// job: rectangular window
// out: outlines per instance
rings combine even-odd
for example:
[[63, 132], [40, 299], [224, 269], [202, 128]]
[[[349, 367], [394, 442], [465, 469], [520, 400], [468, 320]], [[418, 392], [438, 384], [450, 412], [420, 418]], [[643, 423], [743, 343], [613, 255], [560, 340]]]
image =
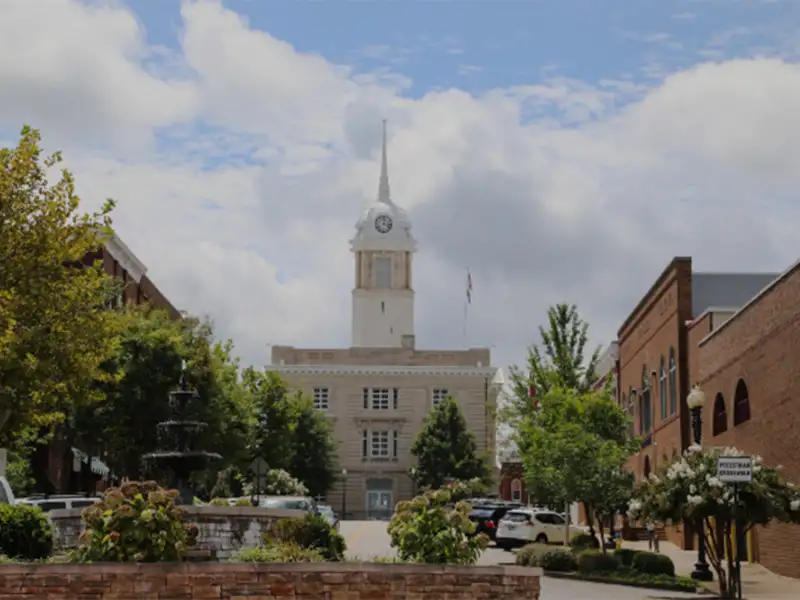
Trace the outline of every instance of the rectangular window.
[[325, 387], [317, 387], [313, 389], [313, 400], [315, 409], [325, 411], [329, 410], [329, 388]]
[[367, 459], [368, 455], [368, 433], [365, 429], [362, 433], [362, 457]]
[[393, 443], [392, 456], [397, 459], [398, 453], [398, 433], [395, 429], [395, 431], [393, 431]]
[[399, 389], [397, 388], [393, 388], [392, 392], [393, 400], [393, 409], [396, 410], [398, 409], [399, 397]]
[[390, 455], [390, 432], [386, 430], [380, 431], [372, 431], [371, 436], [370, 453], [372, 457], [381, 458], [388, 458]]
[[374, 262], [375, 266], [375, 287], [381, 289], [387, 289], [391, 288], [391, 281], [392, 259], [389, 257], [376, 257]]
[[372, 410], [388, 410], [390, 407], [390, 390], [387, 388], [372, 388], [370, 396], [370, 406]]
[[449, 395], [449, 390], [442, 388], [435, 388], [432, 392], [432, 402], [434, 406], [438, 405], [446, 399]]
[[370, 392], [369, 388], [363, 388], [363, 395], [362, 393], [363, 401], [363, 406], [364, 410], [369, 408], [369, 404]]

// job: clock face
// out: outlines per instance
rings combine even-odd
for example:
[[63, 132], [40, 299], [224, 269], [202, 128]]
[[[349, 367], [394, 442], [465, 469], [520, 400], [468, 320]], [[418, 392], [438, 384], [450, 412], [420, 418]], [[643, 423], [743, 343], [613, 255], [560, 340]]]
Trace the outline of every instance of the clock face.
[[378, 232], [384, 234], [389, 232], [392, 228], [393, 222], [390, 216], [386, 215], [379, 215], [375, 220], [375, 227]]

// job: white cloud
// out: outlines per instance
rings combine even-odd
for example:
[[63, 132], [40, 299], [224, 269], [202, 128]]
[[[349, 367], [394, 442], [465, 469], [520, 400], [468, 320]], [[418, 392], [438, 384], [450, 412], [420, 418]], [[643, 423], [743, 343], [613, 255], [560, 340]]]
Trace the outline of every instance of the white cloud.
[[[698, 65], [652, 84], [613, 78], [599, 83], [565, 79], [532, 81], [475, 95], [454, 88], [430, 93], [416, 100], [402, 94], [409, 81], [398, 73], [359, 73], [315, 55], [303, 54], [210, 0], [182, 3], [181, 49], [176, 57], [180, 81], [149, 67], [155, 53], [135, 15], [117, 3], [87, 5], [73, 0], [5, 0], [0, 34], [0, 129], [18, 128], [24, 121], [42, 128], [46, 144], [62, 145], [84, 198], [94, 206], [110, 195], [120, 200], [115, 222], [123, 238], [146, 263], [154, 280], [180, 308], [214, 317], [221, 335], [232, 336], [247, 362], [265, 362], [269, 343], [340, 345], [349, 342], [352, 263], [347, 244], [363, 202], [376, 194], [380, 117], [390, 117], [390, 167], [394, 199], [410, 211], [421, 247], [417, 259], [418, 337], [424, 346], [461, 346], [465, 266], [471, 266], [475, 288], [469, 323], [469, 343], [495, 345], [499, 363], [519, 360], [551, 301], [575, 301], [591, 321], [597, 341], [606, 341], [672, 255], [693, 253], [700, 267], [719, 269], [779, 269], [796, 257], [783, 242], [797, 225], [800, 152], [794, 143], [800, 133], [800, 73], [798, 66], [777, 60], [741, 60]], [[166, 131], [170, 143], [151, 143]]]

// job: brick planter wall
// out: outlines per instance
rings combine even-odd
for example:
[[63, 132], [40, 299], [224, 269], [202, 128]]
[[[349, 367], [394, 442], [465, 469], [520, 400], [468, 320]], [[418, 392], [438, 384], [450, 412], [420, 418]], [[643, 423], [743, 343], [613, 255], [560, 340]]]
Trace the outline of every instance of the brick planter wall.
[[426, 565], [335, 563], [315, 564], [161, 563], [157, 564], [115, 564], [69, 565], [48, 564], [0, 565], [0, 598], [51, 600], [75, 599], [92, 600], [208, 600], [271, 599], [275, 597], [336, 600], [380, 600], [440, 598], [451, 600], [489, 599], [496, 600], [539, 600], [541, 569], [525, 567], [482, 567]]

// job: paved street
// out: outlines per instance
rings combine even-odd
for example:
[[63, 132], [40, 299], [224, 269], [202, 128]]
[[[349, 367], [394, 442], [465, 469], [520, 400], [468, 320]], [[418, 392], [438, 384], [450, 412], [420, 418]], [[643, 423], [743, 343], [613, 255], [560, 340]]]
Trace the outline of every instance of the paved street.
[[[698, 595], [658, 591], [650, 591], [634, 588], [545, 578], [542, 583], [542, 600], [641, 600], [646, 597], [691, 598], [698, 598]], [[388, 523], [380, 521], [346, 521], [341, 523], [341, 532], [347, 541], [349, 557], [367, 560], [377, 557], [387, 557], [394, 556], [395, 552], [390, 546], [390, 541], [386, 529]], [[491, 547], [482, 556], [478, 564], [485, 565], [513, 564], [513, 554]]]

